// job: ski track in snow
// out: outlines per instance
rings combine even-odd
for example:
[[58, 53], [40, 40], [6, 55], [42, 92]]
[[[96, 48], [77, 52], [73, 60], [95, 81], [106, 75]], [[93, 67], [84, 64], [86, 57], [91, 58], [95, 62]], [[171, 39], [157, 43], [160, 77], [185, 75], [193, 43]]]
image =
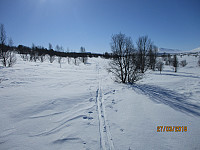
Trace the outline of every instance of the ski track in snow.
[[98, 88], [96, 92], [96, 103], [98, 116], [99, 124], [100, 143], [100, 149], [104, 150], [109, 149], [109, 150], [113, 150], [115, 149], [114, 146], [112, 137], [110, 131], [110, 127], [107, 121], [106, 117], [106, 113], [104, 104], [104, 100], [102, 92], [102, 88], [101, 84], [102, 82], [102, 78], [100, 78], [99, 69], [100, 71], [99, 65], [97, 65], [96, 68], [98, 72], [98, 81], [99, 83]]

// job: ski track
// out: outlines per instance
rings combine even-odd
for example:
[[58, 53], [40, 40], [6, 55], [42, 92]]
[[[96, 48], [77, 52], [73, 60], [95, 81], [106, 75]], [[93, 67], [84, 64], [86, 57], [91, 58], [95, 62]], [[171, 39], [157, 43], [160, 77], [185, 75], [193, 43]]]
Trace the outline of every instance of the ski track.
[[110, 131], [110, 127], [107, 121], [106, 117], [106, 113], [104, 103], [104, 99], [103, 97], [101, 84], [102, 82], [102, 78], [100, 78], [99, 69], [99, 65], [95, 66], [97, 67], [98, 75], [98, 83], [99, 81], [98, 87], [96, 93], [96, 101], [98, 117], [99, 125], [100, 142], [100, 149], [104, 150], [109, 149], [109, 150], [113, 150], [115, 149], [114, 146], [112, 137]]

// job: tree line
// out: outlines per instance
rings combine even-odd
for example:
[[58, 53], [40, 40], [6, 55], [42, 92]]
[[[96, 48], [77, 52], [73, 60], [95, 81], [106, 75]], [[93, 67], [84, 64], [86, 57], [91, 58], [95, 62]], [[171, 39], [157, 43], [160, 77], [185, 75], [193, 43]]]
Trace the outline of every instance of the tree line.
[[[13, 46], [13, 43], [12, 38], [8, 38], [7, 38], [6, 33], [5, 28], [3, 24], [1, 24], [0, 27], [0, 60], [2, 63], [4, 67], [9, 67], [13, 66], [16, 62], [16, 54], [20, 54], [21, 58], [25, 61], [39, 61], [43, 62], [45, 57], [46, 56], [49, 60], [50, 64], [51, 62], [52, 64], [55, 59], [55, 57], [58, 57], [58, 61], [61, 65], [61, 60], [63, 57], [67, 57], [69, 61], [72, 57], [75, 61], [75, 64], [77, 64], [77, 60], [79, 60], [85, 64], [87, 61], [88, 57], [101, 57], [108, 58], [112, 57], [112, 55], [107, 53], [103, 54], [94, 53], [88, 52], [86, 52], [85, 48], [81, 46], [80, 51], [81, 52], [64, 52], [64, 50], [62, 46], [56, 45], [54, 50], [51, 43], [49, 43], [49, 45], [48, 49], [41, 46], [35, 46], [35, 44], [32, 44], [32, 47], [25, 46], [23, 45]], [[8, 43], [7, 40], [7, 39], [8, 39]]]

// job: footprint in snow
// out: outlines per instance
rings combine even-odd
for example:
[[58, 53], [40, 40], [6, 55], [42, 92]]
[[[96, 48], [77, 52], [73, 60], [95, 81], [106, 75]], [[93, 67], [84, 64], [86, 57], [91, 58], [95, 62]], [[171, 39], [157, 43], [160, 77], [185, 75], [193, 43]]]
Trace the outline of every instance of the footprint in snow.
[[88, 120], [92, 120], [94, 118], [92, 117], [88, 117]]
[[87, 119], [89, 117], [85, 116], [84, 115], [83, 119]]
[[88, 112], [89, 114], [88, 120], [92, 120], [94, 118], [90, 116], [93, 112], [91, 111]]
[[104, 128], [103, 132], [106, 132], [106, 126], [104, 126]]
[[84, 116], [83, 119], [85, 119], [92, 120], [93, 118], [94, 117], [90, 117]]
[[94, 101], [93, 98], [90, 98], [89, 100], [90, 102]]
[[106, 106], [112, 109], [114, 107], [110, 105]]
[[121, 132], [125, 131], [123, 130], [125, 129], [120, 129]]
[[112, 103], [112, 104], [116, 104], [115, 100], [113, 98]]

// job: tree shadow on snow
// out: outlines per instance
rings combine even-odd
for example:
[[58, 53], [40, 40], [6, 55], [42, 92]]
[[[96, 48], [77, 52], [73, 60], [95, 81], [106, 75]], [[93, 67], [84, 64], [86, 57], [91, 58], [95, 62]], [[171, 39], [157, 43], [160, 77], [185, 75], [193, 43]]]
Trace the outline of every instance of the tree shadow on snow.
[[163, 73], [161, 74], [154, 74], [157, 75], [164, 75], [173, 76], [182, 77], [193, 78], [200, 79], [200, 77], [197, 76], [187, 75], [174, 74], [168, 73]]
[[155, 102], [160, 103], [166, 104], [167, 105], [174, 109], [185, 113], [190, 114], [197, 116], [200, 116], [200, 106], [195, 104], [193, 104], [189, 102], [190, 98], [189, 97], [182, 94], [177, 93], [171, 90], [166, 89], [156, 86], [144, 84], [135, 84], [130, 86], [134, 89], [133, 90], [138, 93], [146, 95], [152, 100]]

